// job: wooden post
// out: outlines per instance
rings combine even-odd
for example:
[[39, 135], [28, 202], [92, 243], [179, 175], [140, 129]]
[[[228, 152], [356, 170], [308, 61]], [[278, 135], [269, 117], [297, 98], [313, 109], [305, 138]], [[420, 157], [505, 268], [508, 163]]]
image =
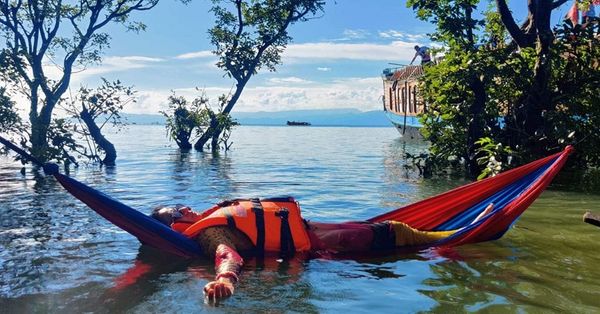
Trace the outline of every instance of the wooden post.
[[588, 212], [585, 213], [583, 217], [584, 222], [600, 227], [600, 215], [592, 213], [588, 211]]
[[417, 110], [417, 94], [416, 90], [417, 86], [416, 84], [413, 88], [413, 112], [415, 113], [419, 112]]

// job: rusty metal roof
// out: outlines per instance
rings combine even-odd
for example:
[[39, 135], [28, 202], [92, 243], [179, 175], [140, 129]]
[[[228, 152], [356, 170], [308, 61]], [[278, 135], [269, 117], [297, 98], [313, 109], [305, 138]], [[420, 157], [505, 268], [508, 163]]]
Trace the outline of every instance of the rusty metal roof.
[[423, 67], [420, 65], [411, 65], [395, 71], [390, 80], [402, 80], [400, 81], [409, 80], [414, 80], [418, 78], [423, 75]]

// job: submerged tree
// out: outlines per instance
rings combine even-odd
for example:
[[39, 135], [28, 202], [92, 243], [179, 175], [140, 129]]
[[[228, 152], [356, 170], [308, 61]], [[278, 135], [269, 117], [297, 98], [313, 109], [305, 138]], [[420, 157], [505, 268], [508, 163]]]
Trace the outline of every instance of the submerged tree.
[[83, 137], [87, 147], [84, 148], [78, 152], [89, 159], [97, 161], [105, 165], [114, 165], [117, 157], [117, 152], [115, 146], [103, 135], [102, 130], [107, 124], [111, 126], [118, 131], [126, 124], [121, 114], [125, 105], [135, 102], [135, 92], [132, 86], [124, 86], [119, 80], [112, 82], [102, 79], [102, 85], [95, 89], [81, 87], [77, 95], [64, 102], [63, 109], [69, 114], [71, 118], [79, 121], [79, 127], [75, 126], [72, 130]]
[[166, 126], [169, 138], [175, 141], [180, 149], [186, 151], [192, 148], [191, 140], [196, 128], [202, 124], [205, 119], [202, 115], [202, 105], [208, 102], [207, 98], [203, 96], [194, 99], [191, 103], [184, 97], [173, 94], [168, 98], [169, 106], [169, 110], [160, 112], [166, 119]]
[[204, 92], [201, 96], [197, 97], [190, 102], [185, 97], [173, 95], [169, 96], [169, 111], [160, 111], [166, 119], [166, 127], [169, 134], [169, 138], [175, 141], [179, 148], [185, 151], [192, 148], [191, 140], [195, 137], [199, 138], [210, 129], [220, 129], [222, 133], [219, 137], [212, 137], [210, 146], [212, 150], [217, 150], [222, 147], [226, 152], [230, 148], [231, 144], [229, 139], [232, 129], [238, 123], [228, 114], [223, 113], [223, 108], [229, 98], [224, 95], [219, 98], [219, 109], [216, 113], [209, 103], [209, 101]]
[[[281, 54], [286, 46], [292, 39], [288, 32], [288, 27], [298, 22], [306, 21], [323, 11], [325, 0], [255, 0], [251, 1], [241, 0], [224, 1], [218, 0], [213, 0], [214, 4], [212, 11], [215, 15], [216, 25], [209, 32], [211, 41], [215, 46], [214, 52], [219, 58], [217, 65], [230, 77], [236, 81], [235, 89], [220, 112], [221, 117], [226, 117], [234, 107], [251, 77], [263, 68], [274, 71], [276, 66], [281, 62]], [[212, 140], [212, 150], [218, 149], [219, 138], [224, 130], [222, 123], [218, 123], [218, 115], [214, 115], [211, 119], [209, 126], [194, 145], [194, 149], [202, 151], [207, 141]], [[232, 6], [225, 6], [229, 1]]]
[[[14, 79], [16, 84], [24, 86], [22, 91], [28, 99], [30, 104], [29, 112], [31, 153], [42, 160], [50, 159], [48, 135], [54, 109], [69, 86], [72, 75], [77, 66], [84, 66], [100, 61], [101, 51], [109, 45], [110, 35], [100, 31], [111, 22], [123, 25], [127, 30], [138, 31], [145, 29], [145, 24], [129, 21], [132, 12], [149, 10], [157, 4], [158, 0], [85, 0], [65, 2], [58, 0], [39, 1], [30, 0], [28, 1], [0, 1], [0, 33], [3, 38], [11, 72], [15, 76], [4, 76], [4, 79]], [[56, 61], [61, 74], [54, 80], [48, 73], [48, 64]]]

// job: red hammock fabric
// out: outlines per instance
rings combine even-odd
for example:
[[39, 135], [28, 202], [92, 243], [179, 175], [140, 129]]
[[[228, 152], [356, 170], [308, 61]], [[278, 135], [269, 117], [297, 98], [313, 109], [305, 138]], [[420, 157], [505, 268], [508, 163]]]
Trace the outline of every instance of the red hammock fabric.
[[[493, 177], [469, 184], [375, 217], [368, 221], [377, 222], [391, 220], [400, 221], [420, 230], [435, 230], [455, 217], [468, 211], [477, 210], [473, 215], [479, 214], [487, 205], [484, 200], [491, 199], [498, 193], [504, 193], [503, 198], [511, 200], [501, 206], [495, 207], [493, 211], [481, 220], [474, 224], [470, 224], [471, 219], [461, 225], [453, 225], [452, 229], [465, 228], [452, 236], [435, 244], [453, 246], [496, 239], [504, 233], [510, 226], [544, 190], [563, 166], [573, 149], [570, 145], [561, 152], [508, 171]], [[515, 188], [506, 192], [507, 186], [518, 183]], [[518, 189], [519, 185], [526, 188]], [[531, 182], [526, 181], [531, 177]], [[540, 173], [540, 169], [545, 169]]]

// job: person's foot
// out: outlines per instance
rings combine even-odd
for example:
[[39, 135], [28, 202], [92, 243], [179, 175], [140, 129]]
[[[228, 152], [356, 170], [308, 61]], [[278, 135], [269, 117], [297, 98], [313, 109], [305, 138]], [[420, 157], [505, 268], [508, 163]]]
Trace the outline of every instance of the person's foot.
[[477, 216], [477, 218], [471, 223], [475, 223], [480, 220], [485, 216], [491, 212], [494, 208], [494, 204], [492, 203], [490, 203], [484, 210], [484, 211]]

